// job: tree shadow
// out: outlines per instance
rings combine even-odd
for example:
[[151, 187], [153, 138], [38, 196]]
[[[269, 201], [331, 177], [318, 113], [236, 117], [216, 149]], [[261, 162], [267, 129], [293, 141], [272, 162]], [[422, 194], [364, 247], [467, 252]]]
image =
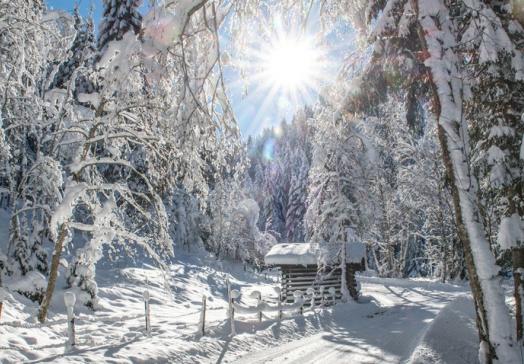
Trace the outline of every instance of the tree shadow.
[[[73, 357], [77, 355], [94, 351], [108, 349], [103, 355], [107, 357], [111, 357], [123, 348], [139, 340], [139, 336], [135, 337], [122, 343], [116, 345], [114, 344], [109, 344], [100, 346], [84, 348], [80, 349], [76, 348], [69, 352], [61, 354], [57, 354], [49, 357], [43, 358], [36, 360], [26, 362], [32, 364], [37, 363], [54, 362], [60, 358]], [[70, 360], [73, 362], [76, 360], [72, 359]]]
[[216, 364], [218, 364], [222, 363], [223, 360], [225, 355], [226, 354], [232, 339], [231, 335], [229, 335], [224, 343], [220, 354], [218, 358], [217, 359]]

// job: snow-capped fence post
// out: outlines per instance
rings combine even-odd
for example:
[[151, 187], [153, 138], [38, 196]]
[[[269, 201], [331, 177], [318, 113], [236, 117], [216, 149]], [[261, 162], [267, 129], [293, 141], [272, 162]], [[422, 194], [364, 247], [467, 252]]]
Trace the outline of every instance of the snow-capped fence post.
[[250, 297], [256, 299], [257, 301], [258, 317], [258, 321], [261, 322], [262, 320], [262, 310], [261, 305], [262, 301], [261, 292], [257, 291], [253, 291], [252, 293], [251, 291]]
[[238, 299], [240, 296], [240, 292], [237, 290], [233, 290], [229, 289], [229, 295], [230, 299], [229, 300], [230, 304], [231, 326], [231, 334], [234, 335], [236, 334], [236, 331], [234, 323], [234, 316], [235, 310], [233, 304], [235, 299]]
[[233, 300], [230, 282], [228, 277], [226, 281], [227, 286], [228, 300], [228, 304], [229, 308], [228, 312], [230, 321], [231, 323], [231, 335], [235, 335], [236, 334], [234, 322], [234, 315]]
[[308, 287], [306, 291], [307, 295], [310, 296], [310, 308], [313, 312], [314, 311], [315, 303], [315, 292], [313, 288], [312, 287]]
[[207, 298], [204, 294], [202, 297], [202, 308], [200, 320], [200, 325], [199, 330], [202, 336], [206, 335], [205, 334], [205, 324], [206, 306]]
[[335, 304], [336, 298], [336, 291], [335, 287], [329, 287], [328, 292], [330, 295], [332, 299], [332, 303]]
[[67, 311], [68, 333], [68, 339], [66, 343], [66, 350], [70, 350], [76, 345], [75, 336], [75, 324], [74, 309], [74, 305], [76, 301], [76, 295], [72, 292], [65, 292], [64, 297], [64, 302], [66, 306]]
[[299, 313], [301, 315], [303, 315], [303, 302], [302, 295], [303, 297], [302, 291], [298, 290], [297, 290], [293, 292], [294, 300], [295, 304], [296, 303], [300, 302]]
[[320, 294], [321, 298], [321, 307], [324, 307], [325, 306], [325, 302], [324, 291], [325, 287], [324, 286], [320, 286], [319, 289]]
[[145, 317], [146, 333], [149, 337], [151, 333], [150, 313], [150, 306], [149, 302], [150, 296], [149, 291], [146, 289], [143, 293], [144, 302], [145, 306]]

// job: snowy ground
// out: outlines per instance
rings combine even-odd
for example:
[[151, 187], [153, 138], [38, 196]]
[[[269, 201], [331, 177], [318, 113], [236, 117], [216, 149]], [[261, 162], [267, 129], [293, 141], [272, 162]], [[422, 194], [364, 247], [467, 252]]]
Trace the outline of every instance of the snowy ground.
[[[254, 289], [262, 291], [264, 297], [276, 297], [273, 288], [277, 283], [263, 275], [243, 271], [240, 265], [217, 261], [209, 257], [182, 257], [171, 268], [171, 298], [166, 293], [161, 276], [156, 270], [131, 268], [99, 272], [100, 308], [94, 315], [82, 307], [76, 307], [78, 348], [64, 354], [66, 331], [62, 292], [58, 293], [49, 320], [57, 325], [39, 327], [33, 321], [37, 306], [18, 295], [11, 295], [5, 304], [0, 327], [0, 363], [36, 362], [185, 363], [320, 363], [394, 363], [401, 362], [424, 363], [477, 363], [477, 344], [471, 300], [466, 287], [418, 280], [401, 280], [361, 277], [364, 302], [339, 305], [333, 308], [306, 313], [303, 317], [286, 318], [280, 323], [271, 316], [259, 324], [253, 316], [246, 316], [237, 323], [237, 336], [229, 337], [230, 328], [226, 318], [226, 275], [231, 274], [233, 287], [240, 289], [244, 297]], [[145, 337], [142, 296], [147, 278], [151, 293], [152, 337]], [[207, 335], [203, 338], [196, 334], [202, 294], [208, 295]], [[255, 303], [249, 298], [242, 298], [246, 305]]]
[[362, 277], [364, 292], [372, 299], [368, 304], [348, 305], [336, 307], [330, 319], [319, 332], [309, 337], [243, 357], [238, 363], [396, 363], [402, 362], [417, 363], [477, 363], [477, 339], [474, 319], [473, 304], [463, 287], [424, 282], [368, 278]]

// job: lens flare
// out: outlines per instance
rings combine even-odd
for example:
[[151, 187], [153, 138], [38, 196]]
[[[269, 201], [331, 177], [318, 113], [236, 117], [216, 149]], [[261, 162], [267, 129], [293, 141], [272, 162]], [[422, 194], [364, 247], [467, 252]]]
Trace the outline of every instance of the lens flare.
[[273, 160], [274, 154], [274, 149], [275, 141], [272, 139], [274, 138], [270, 138], [265, 142], [263, 150], [263, 155], [266, 160], [269, 161]]

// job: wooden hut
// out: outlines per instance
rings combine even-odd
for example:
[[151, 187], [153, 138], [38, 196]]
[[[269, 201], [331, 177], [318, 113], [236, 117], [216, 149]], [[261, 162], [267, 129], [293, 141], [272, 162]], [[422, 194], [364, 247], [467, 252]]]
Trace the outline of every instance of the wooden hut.
[[[279, 267], [281, 274], [281, 300], [285, 302], [294, 302], [293, 293], [298, 290], [305, 292], [309, 288], [314, 288], [317, 304], [324, 297], [324, 302], [329, 302], [331, 298], [328, 293], [330, 287], [334, 287], [336, 300], [341, 299], [342, 271], [339, 257], [331, 259], [332, 264], [319, 266], [321, 250], [318, 244], [310, 243], [282, 243], [272, 247], [265, 257], [265, 265]], [[357, 242], [347, 243], [345, 248], [346, 256], [346, 283], [350, 294], [354, 299], [358, 298], [359, 291], [354, 272], [365, 270], [365, 245]]]

